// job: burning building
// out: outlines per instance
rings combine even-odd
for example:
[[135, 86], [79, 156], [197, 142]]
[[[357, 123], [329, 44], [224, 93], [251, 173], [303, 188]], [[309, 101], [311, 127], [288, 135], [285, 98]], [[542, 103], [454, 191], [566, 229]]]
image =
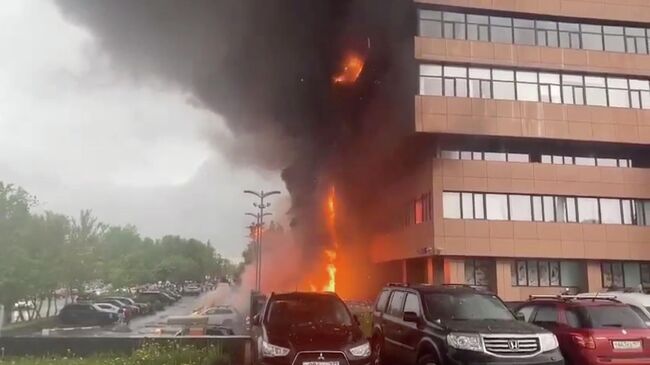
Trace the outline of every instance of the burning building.
[[301, 257], [292, 282], [304, 289], [335, 290], [345, 297], [372, 297], [385, 281], [457, 283], [488, 287], [512, 301], [538, 293], [556, 293], [565, 289], [596, 290], [605, 287], [650, 285], [650, 197], [647, 155], [650, 138], [644, 109], [650, 109], [649, 33], [644, 27], [650, 20], [649, 7], [602, 0], [586, 8], [578, 0], [536, 1], [396, 0], [160, 1], [117, 2], [113, 1], [58, 0], [65, 14], [90, 29], [118, 65], [141, 76], [162, 79], [190, 91], [203, 106], [223, 115], [236, 138], [232, 141], [216, 140], [215, 145], [237, 162], [281, 170], [292, 199], [292, 232]]

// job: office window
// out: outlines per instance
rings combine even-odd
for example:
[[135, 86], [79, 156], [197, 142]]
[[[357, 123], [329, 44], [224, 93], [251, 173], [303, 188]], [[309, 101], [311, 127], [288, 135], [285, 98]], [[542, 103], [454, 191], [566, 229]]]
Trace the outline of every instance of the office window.
[[544, 220], [543, 209], [542, 197], [540, 196], [534, 196], [532, 197], [533, 209], [533, 220], [536, 221], [542, 221]]
[[[637, 216], [635, 206], [631, 200], [622, 200], [621, 203], [622, 216], [623, 224], [635, 224], [637, 219]], [[605, 223], [604, 220], [603, 223]]]
[[444, 159], [451, 159], [456, 160], [460, 159], [459, 151], [451, 151], [443, 150], [441, 151], [440, 152], [440, 157]]
[[626, 49], [628, 53], [647, 54], [648, 50], [646, 38], [646, 32], [644, 28], [637, 28], [625, 27], [625, 37]]
[[599, 212], [598, 199], [594, 198], [577, 198], [578, 209], [579, 215], [580, 223], [599, 223]]
[[514, 73], [513, 71], [505, 70], [496, 70], [496, 69], [492, 71], [493, 77], [493, 95], [494, 99], [511, 100], [515, 100], [515, 94]]
[[558, 261], [517, 260], [512, 262], [511, 267], [511, 281], [514, 286], [541, 286], [545, 287], [552, 286], [560, 286], [560, 262]]
[[508, 220], [508, 208], [507, 195], [503, 194], [485, 194], [486, 210], [486, 216], [488, 220]]
[[558, 103], [562, 103], [562, 99], [560, 81], [560, 74], [544, 73], [539, 73], [539, 81], [540, 97], [540, 101], [545, 102]]
[[467, 14], [467, 39], [472, 40], [485, 41], [489, 41], [489, 20], [488, 16], [478, 15], [473, 15]]
[[605, 86], [606, 86], [604, 77], [586, 76], [584, 77], [585, 87], [586, 105], [603, 106], [607, 106], [607, 94]]
[[509, 43], [513, 43], [512, 34], [512, 18], [498, 17], [490, 16], [490, 25], [491, 41], [494, 42]]
[[630, 100], [628, 86], [628, 80], [621, 78], [613, 78], [609, 77], [611, 78], [607, 78], [608, 94], [609, 105], [615, 107], [621, 107], [630, 108]]
[[539, 101], [539, 92], [538, 81], [536, 72], [528, 72], [516, 71], [517, 87], [517, 100], [532, 101]]
[[563, 23], [558, 23], [559, 31], [559, 35], [560, 47], [565, 48], [570, 48], [577, 49], [581, 48], [580, 33], [580, 28], [579, 24], [571, 23]]
[[601, 262], [602, 286], [605, 288], [625, 288], [625, 283], [623, 266], [622, 262]]
[[443, 192], [443, 217], [450, 219], [461, 219], [461, 200], [460, 193], [448, 192]]
[[423, 95], [430, 95], [439, 96], [443, 95], [442, 76], [442, 67], [438, 65], [420, 65], [420, 93]]
[[443, 28], [444, 38], [453, 39], [466, 39], [465, 30], [465, 14], [459, 13], [447, 12], [443, 12]]
[[510, 220], [517, 221], [532, 221], [532, 214], [531, 197], [527, 195], [509, 195], [510, 215]]
[[483, 98], [492, 98], [491, 87], [491, 69], [474, 68], [470, 68], [469, 71], [469, 91], [470, 97]]
[[603, 50], [603, 40], [602, 27], [599, 25], [593, 25], [581, 24], [581, 40], [583, 49], [594, 50]]
[[536, 45], [535, 28], [535, 20], [519, 19], [513, 19], [514, 29], [514, 43], [518, 44], [529, 45]]
[[637, 108], [650, 109], [650, 88], [648, 80], [629, 79], [629, 83], [631, 108]]
[[550, 272], [549, 261], [539, 261], [538, 264], [539, 284], [539, 286], [550, 286]]
[[606, 167], [617, 167], [617, 160], [612, 158], [597, 158], [596, 160], [596, 164], [597, 166]]
[[596, 166], [596, 159], [593, 157], [575, 157], [572, 163], [570, 162], [566, 162], [566, 158], [565, 160], [565, 164], [573, 164], [581, 166]]
[[512, 153], [507, 153], [507, 161], [512, 162], [530, 162], [530, 157], [528, 154]]
[[506, 153], [492, 152], [485, 152], [484, 155], [484, 159], [487, 161], [507, 161], [507, 157]]
[[566, 104], [571, 104], [584, 105], [584, 78], [580, 75], [575, 75], [563, 74], [562, 77], [563, 102]]
[[442, 38], [442, 13], [438, 11], [423, 10], [419, 10], [419, 35], [426, 37]]
[[549, 21], [539, 21], [539, 19], [536, 23], [537, 44], [541, 46], [555, 47], [559, 47], [558, 28], [557, 22]]
[[542, 197], [543, 203], [544, 222], [552, 222], [556, 221], [555, 204], [554, 197], [550, 196], [544, 196]]
[[489, 275], [491, 263], [489, 260], [469, 259], [464, 261], [465, 267], [465, 284], [477, 286], [489, 286]]
[[604, 40], [604, 47], [606, 51], [621, 52], [626, 52], [626, 47], [623, 27], [613, 26], [603, 26]]
[[650, 264], [648, 263], [641, 263], [640, 266], [640, 272], [641, 284], [645, 287], [650, 286]]
[[424, 222], [424, 210], [423, 201], [419, 199], [414, 201], [414, 214], [415, 224], [420, 224]]
[[475, 193], [473, 194], [474, 202], [474, 206], [475, 218], [478, 219], [485, 219], [485, 211], [484, 198], [484, 194]]
[[621, 201], [617, 199], [605, 199], [601, 198], [600, 201], [601, 220], [603, 224], [621, 224], [622, 220]]
[[463, 219], [474, 219], [475, 217], [474, 212], [474, 208], [473, 193], [461, 193], [462, 211], [462, 215]]

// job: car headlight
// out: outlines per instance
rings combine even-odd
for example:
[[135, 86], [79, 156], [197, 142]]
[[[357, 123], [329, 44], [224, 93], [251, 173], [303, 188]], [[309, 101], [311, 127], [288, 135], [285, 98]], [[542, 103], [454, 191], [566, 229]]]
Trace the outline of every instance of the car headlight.
[[369, 357], [371, 354], [371, 349], [370, 345], [368, 341], [366, 341], [366, 342], [360, 345], [353, 347], [349, 349], [350, 354], [356, 357], [363, 358]]
[[262, 341], [262, 356], [265, 357], [283, 357], [288, 355], [290, 351], [289, 349], [271, 344], [265, 341]]
[[559, 344], [556, 336], [552, 333], [544, 333], [539, 335], [540, 343], [540, 348], [542, 352], [544, 352], [554, 350], [558, 348]]
[[462, 350], [475, 351], [479, 352], [483, 350], [482, 342], [480, 336], [477, 334], [453, 333], [447, 334], [447, 341], [450, 346], [456, 349]]

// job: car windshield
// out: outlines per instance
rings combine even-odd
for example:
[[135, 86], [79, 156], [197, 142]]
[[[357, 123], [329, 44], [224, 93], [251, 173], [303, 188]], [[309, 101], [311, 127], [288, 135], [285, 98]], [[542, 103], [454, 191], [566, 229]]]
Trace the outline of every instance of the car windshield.
[[300, 297], [277, 299], [272, 301], [267, 316], [267, 321], [271, 326], [276, 325], [286, 325], [309, 324], [315, 323], [348, 326], [352, 326], [352, 319], [350, 313], [342, 302], [336, 298], [327, 296], [310, 296], [306, 297]]
[[582, 322], [586, 328], [646, 328], [644, 321], [628, 306], [590, 306], [579, 308], [578, 312], [582, 318]]
[[473, 293], [454, 294], [440, 293], [431, 293], [424, 296], [427, 317], [432, 320], [479, 320], [483, 319], [494, 320], [513, 320], [514, 318], [512, 314], [497, 296]]

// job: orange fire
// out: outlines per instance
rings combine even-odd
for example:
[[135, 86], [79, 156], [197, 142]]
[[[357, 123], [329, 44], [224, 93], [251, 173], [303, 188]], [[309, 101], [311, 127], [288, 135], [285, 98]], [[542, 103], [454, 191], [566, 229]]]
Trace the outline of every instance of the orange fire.
[[341, 84], [346, 85], [353, 84], [356, 82], [364, 68], [364, 61], [358, 54], [351, 53], [346, 56], [341, 72], [332, 79], [335, 84]]

